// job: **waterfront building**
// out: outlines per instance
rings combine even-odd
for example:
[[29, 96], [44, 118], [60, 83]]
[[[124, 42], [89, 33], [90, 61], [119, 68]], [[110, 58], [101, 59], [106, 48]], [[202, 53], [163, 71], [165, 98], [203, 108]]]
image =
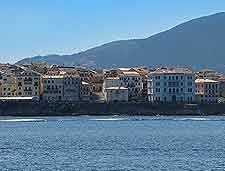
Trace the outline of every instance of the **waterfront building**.
[[220, 90], [219, 86], [219, 82], [214, 80], [204, 79], [197, 79], [195, 80], [196, 88], [196, 98], [197, 102], [202, 103], [216, 103], [218, 102], [219, 94], [220, 94], [219, 91]]
[[128, 100], [128, 88], [122, 87], [108, 87], [110, 88], [106, 88], [106, 91], [105, 96], [106, 102], [127, 102]]
[[80, 78], [78, 75], [58, 75], [50, 76], [47, 75], [43, 76], [43, 99], [49, 101], [79, 101], [80, 99], [80, 89], [81, 85]]
[[3, 97], [12, 97], [17, 95], [16, 90], [16, 80], [15, 73], [13, 71], [9, 70], [3, 73], [1, 73], [0, 86], [0, 95]]
[[102, 92], [103, 87], [104, 77], [103, 73], [101, 73], [97, 72], [97, 73], [93, 75], [93, 76], [89, 78], [89, 82], [87, 82], [93, 86], [93, 92], [98, 93]]
[[164, 103], [190, 103], [195, 101], [195, 75], [193, 71], [191, 69], [187, 68], [159, 68], [154, 71], [153, 71], [149, 74], [148, 85], [148, 97], [149, 101], [155, 103], [155, 102]]
[[82, 101], [90, 101], [93, 93], [93, 86], [90, 84], [86, 82], [82, 81], [80, 94], [81, 100]]
[[196, 79], [206, 79], [219, 81], [217, 80], [219, 79], [224, 76], [223, 75], [223, 74], [220, 73], [214, 70], [208, 69], [205, 69], [201, 70], [197, 72], [196, 73]]
[[66, 101], [79, 101], [80, 99], [80, 95], [81, 81], [80, 77], [77, 75], [64, 75], [63, 78], [63, 100]]
[[64, 80], [64, 76], [57, 75], [53, 76], [46, 75], [44, 76], [43, 77], [43, 100], [48, 101], [62, 101], [63, 99], [63, 90]]
[[121, 84], [120, 78], [118, 77], [107, 77], [109, 78], [105, 78], [103, 84], [103, 93], [107, 92], [106, 91], [106, 88], [113, 87], [119, 87]]
[[220, 96], [221, 98], [225, 98], [225, 77], [224, 76], [220, 78], [219, 78], [218, 82], [219, 80], [219, 87], [220, 91], [219, 89]]
[[23, 97], [32, 97], [36, 96], [40, 97], [41, 87], [41, 74], [38, 74], [40, 73], [27, 69], [29, 70], [27, 70], [16, 72], [15, 78], [16, 80], [16, 96]]
[[142, 96], [144, 101], [147, 101], [148, 93], [147, 87], [147, 83], [149, 71], [149, 69], [144, 67], [139, 67], [137, 68], [133, 68], [133, 70], [140, 74], [140, 75], [142, 78], [143, 87], [142, 90]]
[[141, 75], [138, 72], [134, 71], [127, 71], [123, 70], [119, 75], [120, 82], [120, 86], [123, 87], [128, 88], [128, 96], [129, 100], [140, 100], [142, 97], [143, 84]]

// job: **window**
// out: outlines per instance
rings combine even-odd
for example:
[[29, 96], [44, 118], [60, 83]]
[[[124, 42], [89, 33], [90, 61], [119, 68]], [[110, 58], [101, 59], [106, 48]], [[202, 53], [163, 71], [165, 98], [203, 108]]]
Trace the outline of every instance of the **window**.
[[160, 82], [156, 82], [156, 86], [160, 86]]
[[188, 88], [188, 92], [192, 92], [192, 88]]
[[187, 84], [188, 86], [192, 86], [192, 82], [188, 82]]

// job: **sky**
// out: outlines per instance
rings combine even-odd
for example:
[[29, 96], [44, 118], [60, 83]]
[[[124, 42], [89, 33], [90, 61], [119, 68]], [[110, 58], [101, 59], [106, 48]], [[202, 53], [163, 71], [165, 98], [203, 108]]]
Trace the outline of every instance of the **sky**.
[[4, 1], [2, 0], [0, 4], [0, 63], [13, 63], [21, 59], [38, 55], [57, 54], [70, 54], [79, 52], [111, 41], [138, 38], [145, 38], [162, 31], [166, 30], [191, 19], [216, 13], [225, 11], [225, 0], [10, 0]]

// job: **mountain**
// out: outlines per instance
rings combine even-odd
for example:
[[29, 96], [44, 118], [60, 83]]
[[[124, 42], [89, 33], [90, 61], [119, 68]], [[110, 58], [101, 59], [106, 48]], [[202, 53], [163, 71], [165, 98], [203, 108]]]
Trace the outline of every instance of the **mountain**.
[[146, 66], [189, 66], [195, 68], [211, 67], [212, 68], [224, 68], [225, 64], [225, 12], [215, 14], [195, 19], [179, 25], [171, 29], [152, 36], [145, 39], [137, 39], [116, 41], [99, 46], [80, 53], [69, 55], [61, 55], [38, 56], [30, 58], [25, 58], [17, 63], [29, 63], [37, 61], [45, 61], [54, 64], [75, 65], [79, 64], [96, 67], [129, 66], [135, 66], [139, 65]]

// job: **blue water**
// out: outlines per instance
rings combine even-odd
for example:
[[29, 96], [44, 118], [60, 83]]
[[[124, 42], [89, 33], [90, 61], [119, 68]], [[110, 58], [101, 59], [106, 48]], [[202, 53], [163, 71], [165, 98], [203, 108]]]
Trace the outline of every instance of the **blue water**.
[[21, 170], [34, 171], [38, 170], [49, 171], [57, 170], [70, 171], [76, 170], [85, 171], [146, 171], [150, 170], [155, 171], [159, 170], [166, 171], [180, 171], [184, 170], [191, 171], [225, 171], [225, 117], [222, 116], [218, 117], [125, 117], [116, 116], [104, 117], [94, 117], [84, 116], [82, 117], [76, 117], [28, 118], [0, 118], [0, 171], [6, 171]]

